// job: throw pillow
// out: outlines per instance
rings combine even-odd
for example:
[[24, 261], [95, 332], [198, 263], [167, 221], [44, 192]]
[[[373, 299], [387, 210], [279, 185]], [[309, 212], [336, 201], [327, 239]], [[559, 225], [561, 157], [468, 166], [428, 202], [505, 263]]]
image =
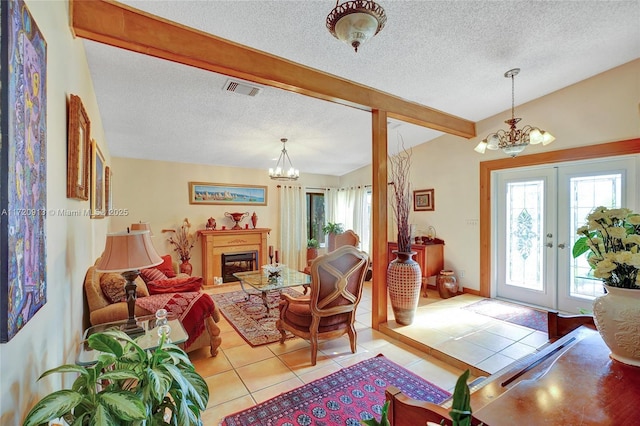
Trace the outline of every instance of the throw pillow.
[[143, 269], [140, 271], [140, 275], [147, 285], [149, 282], [154, 281], [163, 280], [168, 278], [166, 275], [156, 268], [152, 268]]
[[151, 281], [147, 283], [147, 287], [151, 295], [165, 293], [188, 292], [200, 291], [203, 281], [202, 277], [177, 277], [175, 278], [171, 278], [155, 281]]
[[176, 276], [176, 274], [173, 267], [173, 261], [171, 255], [165, 255], [160, 257], [163, 259], [163, 263], [160, 264], [155, 267], [157, 269], [161, 272], [165, 274], [167, 278], [172, 278]]
[[[111, 303], [116, 303], [126, 301], [125, 285], [126, 281], [122, 275], [118, 273], [103, 273], [100, 278], [100, 287], [106, 299]], [[136, 293], [137, 297], [144, 297], [148, 296], [147, 290], [138, 285], [136, 289]]]

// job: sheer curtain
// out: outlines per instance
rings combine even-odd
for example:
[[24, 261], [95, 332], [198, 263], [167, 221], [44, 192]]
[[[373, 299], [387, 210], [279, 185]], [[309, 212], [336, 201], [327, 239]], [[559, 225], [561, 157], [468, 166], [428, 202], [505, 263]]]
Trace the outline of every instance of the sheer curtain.
[[306, 266], [307, 224], [306, 200], [305, 193], [301, 186], [280, 186], [279, 184], [278, 188], [280, 212], [280, 218], [279, 222], [280, 230], [280, 237], [278, 247], [280, 258], [280, 262], [292, 269], [301, 270]]
[[345, 230], [352, 229], [360, 238], [361, 242], [360, 249], [370, 253], [370, 219], [369, 217], [370, 213], [367, 202], [366, 203], [368, 188], [363, 186], [342, 188], [338, 191], [332, 191], [337, 193], [333, 204], [334, 208], [333, 215], [334, 220], [330, 221], [337, 223], [342, 223]]

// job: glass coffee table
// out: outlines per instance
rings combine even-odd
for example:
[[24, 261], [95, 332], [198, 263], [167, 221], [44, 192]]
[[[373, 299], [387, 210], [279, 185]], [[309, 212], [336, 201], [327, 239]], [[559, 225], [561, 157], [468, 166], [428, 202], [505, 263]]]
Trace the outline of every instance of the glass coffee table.
[[[234, 273], [233, 275], [239, 280], [242, 290], [247, 294], [247, 298], [251, 295], [261, 295], [264, 304], [268, 311], [269, 307], [267, 300], [267, 294], [270, 292], [276, 292], [281, 293], [283, 289], [300, 286], [304, 286], [304, 294], [306, 294], [311, 283], [311, 276], [293, 269], [284, 268], [277, 279], [270, 279], [266, 273], [262, 271], [250, 271]], [[247, 284], [249, 288], [245, 287]]]
[[[102, 332], [110, 330], [120, 330], [121, 325], [126, 324], [126, 320], [119, 321], [95, 325], [87, 329], [83, 335], [83, 339], [79, 344], [79, 349], [76, 364], [81, 365], [91, 365], [97, 362], [98, 357], [102, 352], [94, 350], [88, 346], [87, 340], [90, 335], [98, 332]], [[157, 331], [155, 315], [137, 317], [136, 322], [145, 330], [145, 334], [134, 339], [139, 346], [146, 350], [151, 350], [155, 349], [159, 346], [160, 338]], [[168, 323], [171, 328], [169, 336], [170, 342], [177, 345], [187, 341], [188, 335], [182, 324], [176, 317], [169, 316]]]

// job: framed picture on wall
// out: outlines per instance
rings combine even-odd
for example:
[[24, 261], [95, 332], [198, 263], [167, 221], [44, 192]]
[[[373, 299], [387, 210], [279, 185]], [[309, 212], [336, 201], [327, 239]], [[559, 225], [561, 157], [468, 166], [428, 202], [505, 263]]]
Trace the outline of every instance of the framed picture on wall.
[[79, 96], [71, 94], [69, 99], [68, 118], [68, 136], [67, 169], [67, 197], [80, 200], [89, 200], [89, 174], [91, 145], [90, 138], [90, 121]]
[[91, 144], [92, 148], [92, 162], [91, 185], [91, 213], [90, 217], [94, 219], [105, 218], [105, 159], [96, 141], [92, 140]]
[[425, 189], [423, 190], [417, 190], [413, 191], [414, 205], [414, 211], [435, 211], [434, 193], [434, 189]]
[[112, 172], [110, 166], [105, 166], [105, 171], [104, 175], [105, 179], [105, 216], [109, 216], [111, 211], [113, 207], [112, 200]]
[[267, 205], [267, 186], [238, 185], [200, 182], [189, 182], [189, 203], [206, 205], [215, 204], [222, 205], [226, 204], [233, 205]]

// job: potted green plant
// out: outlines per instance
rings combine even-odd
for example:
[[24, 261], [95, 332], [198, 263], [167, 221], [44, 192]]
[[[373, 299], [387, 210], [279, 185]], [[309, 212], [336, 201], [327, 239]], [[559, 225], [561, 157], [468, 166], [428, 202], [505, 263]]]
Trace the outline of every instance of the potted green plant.
[[328, 236], [328, 252], [335, 250], [335, 236], [344, 232], [343, 225], [339, 223], [328, 222], [322, 229], [323, 233]]
[[396, 323], [403, 325], [410, 325], [413, 321], [416, 309], [419, 301], [422, 282], [422, 273], [419, 263], [412, 258], [416, 253], [411, 251], [411, 232], [409, 224], [409, 215], [412, 200], [409, 181], [412, 152], [403, 148], [395, 155], [389, 157], [389, 173], [392, 184], [391, 186], [393, 195], [391, 204], [397, 228], [397, 241], [398, 249], [393, 253], [398, 257], [390, 262], [387, 269], [387, 285]]
[[593, 303], [593, 313], [596, 326], [605, 343], [611, 351], [611, 358], [630, 365], [640, 366], [640, 343], [637, 337], [637, 331], [640, 327], [640, 215], [626, 208], [612, 209], [598, 207], [587, 216], [586, 225], [579, 228], [577, 232], [580, 237], [575, 241], [572, 252], [574, 259], [587, 253], [587, 261], [592, 270], [593, 277], [602, 279], [606, 293], [596, 297]]
[[115, 330], [92, 334], [86, 344], [102, 353], [96, 363], [90, 366], [67, 364], [44, 372], [40, 378], [56, 373], [74, 373], [79, 375], [71, 389], [63, 389], [47, 395], [32, 408], [25, 419], [23, 426], [32, 426], [46, 424], [51, 420], [62, 418], [70, 425], [144, 425], [198, 426], [202, 424], [200, 413], [206, 409], [209, 396], [208, 386], [204, 380], [195, 370], [186, 353], [178, 346], [165, 342], [163, 335], [159, 347], [152, 351], [146, 351], [122, 331]]
[[312, 238], [307, 240], [307, 260], [308, 264], [319, 255], [318, 254], [319, 243], [316, 239]]

